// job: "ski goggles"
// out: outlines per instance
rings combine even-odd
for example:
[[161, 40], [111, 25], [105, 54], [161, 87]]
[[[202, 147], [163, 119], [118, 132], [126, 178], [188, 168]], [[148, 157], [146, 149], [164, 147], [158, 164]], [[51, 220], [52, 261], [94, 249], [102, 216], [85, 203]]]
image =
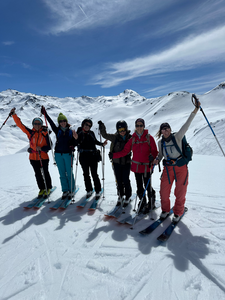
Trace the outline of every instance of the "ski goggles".
[[135, 126], [136, 128], [140, 127], [144, 127], [144, 125], [142, 124], [140, 125], [136, 124]]
[[119, 127], [118, 132], [125, 132], [126, 130], [126, 128], [120, 128]]
[[41, 126], [42, 124], [39, 122], [34, 122], [33, 125]]
[[90, 128], [92, 127], [91, 124], [85, 123], [84, 126], [86, 126]]
[[66, 120], [60, 120], [59, 123], [66, 122], [68, 121]]

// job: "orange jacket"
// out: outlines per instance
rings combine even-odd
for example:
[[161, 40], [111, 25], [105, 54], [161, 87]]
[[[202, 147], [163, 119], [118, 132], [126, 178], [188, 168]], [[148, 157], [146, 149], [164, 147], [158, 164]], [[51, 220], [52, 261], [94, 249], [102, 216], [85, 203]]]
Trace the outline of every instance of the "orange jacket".
[[42, 127], [39, 131], [37, 131], [33, 128], [34, 129], [30, 129], [23, 124], [22, 123], [19, 117], [16, 114], [12, 116], [16, 124], [27, 136], [30, 142], [30, 148], [32, 149], [32, 153], [30, 153], [29, 158], [31, 160], [40, 160], [39, 155], [36, 149], [37, 146], [41, 147], [41, 151], [40, 153], [43, 160], [49, 159], [49, 157], [47, 153], [51, 148], [47, 130], [46, 129]]

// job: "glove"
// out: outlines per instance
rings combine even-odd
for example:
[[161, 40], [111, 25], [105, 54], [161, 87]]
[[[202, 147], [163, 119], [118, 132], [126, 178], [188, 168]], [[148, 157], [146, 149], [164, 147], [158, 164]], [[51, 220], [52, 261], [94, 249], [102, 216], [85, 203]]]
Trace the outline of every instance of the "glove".
[[114, 159], [113, 158], [113, 153], [111, 152], [110, 151], [108, 155], [110, 160]]
[[151, 162], [151, 164], [154, 160], [154, 158], [150, 153], [149, 158], [149, 162]]
[[41, 112], [44, 116], [45, 115], [47, 114], [46, 110], [44, 106], [42, 106], [41, 108]]
[[99, 130], [104, 124], [102, 121], [98, 121], [99, 126]]
[[149, 168], [151, 168], [152, 163], [154, 160], [154, 158], [151, 153], [149, 156]]
[[28, 148], [27, 151], [29, 153], [33, 153], [34, 152], [32, 148]]

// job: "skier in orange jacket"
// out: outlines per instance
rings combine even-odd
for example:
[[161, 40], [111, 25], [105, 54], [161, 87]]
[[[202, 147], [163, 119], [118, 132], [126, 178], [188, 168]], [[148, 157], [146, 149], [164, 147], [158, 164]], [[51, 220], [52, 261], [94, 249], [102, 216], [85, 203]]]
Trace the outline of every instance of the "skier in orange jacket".
[[[48, 133], [46, 127], [44, 127], [42, 119], [38, 117], [34, 118], [32, 122], [33, 128], [31, 129], [25, 126], [15, 112], [15, 107], [11, 111], [12, 116], [17, 126], [26, 134], [28, 138], [30, 143], [30, 147], [27, 151], [30, 153], [29, 158], [31, 164], [34, 170], [37, 183], [40, 191], [39, 192], [38, 197], [46, 196], [49, 194], [52, 187], [51, 178], [48, 169], [49, 161], [49, 157], [47, 153], [51, 148]], [[46, 181], [47, 191], [46, 191], [44, 179], [41, 172], [41, 162], [43, 167], [44, 175]]]

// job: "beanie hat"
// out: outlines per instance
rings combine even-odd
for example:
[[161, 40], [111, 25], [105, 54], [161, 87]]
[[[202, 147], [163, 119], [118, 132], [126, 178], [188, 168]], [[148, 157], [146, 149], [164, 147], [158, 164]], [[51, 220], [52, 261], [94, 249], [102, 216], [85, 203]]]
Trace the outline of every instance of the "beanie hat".
[[89, 118], [87, 118], [83, 120], [81, 124], [81, 125], [83, 129], [84, 125], [86, 122], [91, 124], [91, 128], [93, 125], [93, 123], [91, 119]]
[[39, 117], [37, 117], [33, 119], [32, 124], [33, 126], [35, 121], [39, 121], [41, 124], [42, 127], [43, 125], [43, 120]]
[[144, 119], [140, 118], [139, 118], [135, 121], [135, 125], [139, 122], [141, 122], [144, 126], [145, 128], [145, 123]]
[[67, 119], [66, 116], [61, 113], [60, 113], [57, 120], [58, 120], [58, 124], [60, 121], [66, 120], [67, 123], [68, 121]]
[[167, 123], [162, 123], [160, 126], [160, 131], [165, 128], [171, 128], [169, 124]]

